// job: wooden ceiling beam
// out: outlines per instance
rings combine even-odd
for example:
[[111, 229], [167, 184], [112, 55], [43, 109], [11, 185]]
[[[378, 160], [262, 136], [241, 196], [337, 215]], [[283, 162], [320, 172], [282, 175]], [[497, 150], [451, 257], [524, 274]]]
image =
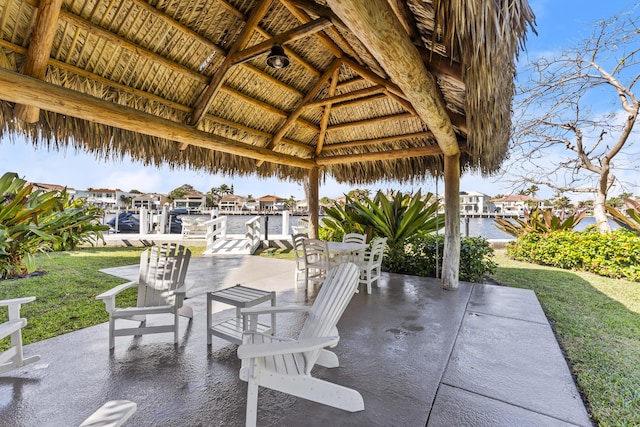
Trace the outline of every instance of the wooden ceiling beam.
[[352, 163], [378, 161], [404, 159], [406, 158], [417, 157], [436, 156], [444, 154], [441, 149], [437, 144], [432, 146], [418, 147], [386, 151], [380, 152], [339, 155], [317, 158], [316, 161], [319, 166], [327, 166]]
[[335, 110], [345, 108], [352, 107], [356, 105], [365, 104], [371, 102], [373, 102], [384, 99], [388, 99], [388, 94], [384, 92], [374, 95], [355, 99], [338, 103], [332, 105], [332, 109]]
[[[279, 164], [309, 169], [316, 167], [316, 163], [310, 159], [303, 159], [260, 147], [253, 146], [195, 129], [185, 124], [173, 122], [141, 111], [64, 88], [5, 69], [0, 67], [0, 99], [10, 102], [25, 104], [49, 111], [129, 131], [196, 146], [216, 151]], [[38, 96], [32, 96], [36, 92]]]
[[[319, 107], [331, 104], [336, 104], [381, 93], [385, 91], [385, 88], [381, 86], [375, 86], [367, 88], [335, 96], [330, 96], [323, 99], [313, 100], [304, 105], [304, 108], [308, 108]], [[334, 90], [335, 93], [335, 87]]]
[[[323, 149], [325, 139], [328, 125], [331, 113], [332, 105], [330, 101], [329, 103], [325, 104], [323, 113], [321, 118], [320, 127], [320, 131], [318, 135], [318, 139], [316, 145], [315, 156], [319, 156]], [[328, 94], [330, 98], [334, 97], [335, 92], [337, 84], [339, 78], [340, 68], [338, 66], [335, 70], [331, 79], [331, 83]]]
[[[35, 28], [31, 36], [23, 73], [29, 76], [43, 80], [45, 78], [48, 61], [51, 55], [51, 51], [55, 34], [57, 30], [57, 25], [62, 3], [63, 0], [40, 0], [35, 23]], [[14, 113], [16, 117], [29, 123], [36, 123], [39, 119], [39, 109], [27, 105], [17, 104]]]
[[324, 151], [333, 151], [343, 149], [385, 143], [390, 143], [403, 140], [418, 138], [433, 138], [433, 133], [427, 131], [410, 134], [390, 136], [388, 137], [364, 140], [346, 142], [327, 145], [324, 147]]
[[367, 80], [374, 84], [383, 86], [390, 92], [402, 98], [406, 98], [403, 92], [398, 86], [391, 82], [379, 76], [367, 68], [353, 61], [346, 57], [344, 61], [346, 66], [348, 66], [354, 71]]
[[274, 36], [263, 42], [238, 52], [233, 56], [232, 60], [234, 64], [243, 63], [263, 54], [270, 50], [274, 44], [282, 44], [295, 41], [309, 36], [323, 30], [332, 25], [331, 21], [324, 18], [320, 18], [288, 31]]
[[417, 117], [413, 114], [409, 113], [402, 113], [393, 115], [374, 118], [351, 122], [344, 123], [331, 126], [327, 129], [331, 132], [348, 128], [355, 127], [366, 126], [372, 124], [381, 123], [392, 120], [400, 120], [412, 118]]
[[389, 4], [386, 0], [327, 0], [327, 4], [379, 62], [391, 80], [401, 89], [401, 93], [391, 92], [406, 99], [412, 104], [419, 116], [433, 133], [445, 156], [456, 156], [460, 151], [454, 130], [446, 110], [445, 104], [434, 77], [426, 68], [418, 50], [412, 42]]
[[[220, 88], [220, 92], [224, 92], [242, 101], [279, 116], [283, 118], [289, 117], [290, 115], [276, 107], [259, 100], [252, 98], [245, 94], [227, 86], [223, 86]], [[314, 132], [319, 132], [319, 127], [311, 123], [298, 117], [295, 121], [297, 124], [305, 127]]]
[[[294, 17], [304, 24], [312, 20], [310, 16], [302, 10], [298, 8], [296, 2], [292, 2], [288, 0], [280, 0], [280, 1]], [[331, 38], [324, 34], [321, 33], [316, 35], [321, 42], [325, 45], [334, 56], [340, 58], [344, 56], [344, 52], [342, 50], [339, 46], [335, 44]], [[331, 12], [330, 17], [325, 14], [318, 14], [318, 16], [325, 17], [331, 19], [331, 15], [336, 16]]]
[[268, 143], [266, 148], [270, 149], [277, 145], [290, 127], [298, 118], [304, 110], [304, 105], [315, 97], [317, 94], [323, 87], [336, 70], [341, 66], [342, 62], [338, 57], [318, 80], [314, 86], [299, 103], [295, 110], [290, 114], [282, 125], [274, 135], [271, 141]]
[[258, 3], [233, 44], [223, 62], [213, 75], [205, 91], [201, 96], [194, 107], [194, 111], [190, 119], [189, 124], [195, 127], [201, 121], [211, 104], [216, 93], [220, 87], [227, 72], [234, 63], [233, 56], [245, 46], [255, 29], [266, 13], [271, 5], [273, 0], [260, 0]]
[[[285, 52], [293, 59], [303, 67], [316, 76], [320, 76], [321, 73], [312, 65], [303, 58], [293, 51], [285, 47]], [[230, 12], [239, 18], [243, 20], [247, 19], [245, 15], [239, 10], [225, 0], [219, 0], [221, 5], [223, 6]], [[266, 39], [273, 37], [274, 36], [259, 26], [255, 30]]]

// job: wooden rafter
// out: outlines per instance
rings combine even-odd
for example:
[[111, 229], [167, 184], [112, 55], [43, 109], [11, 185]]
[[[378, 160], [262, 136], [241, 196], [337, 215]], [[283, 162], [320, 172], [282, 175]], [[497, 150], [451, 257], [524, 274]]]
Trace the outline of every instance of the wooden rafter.
[[263, 42], [238, 52], [231, 58], [234, 64], [237, 64], [248, 61], [269, 51], [274, 44], [282, 44], [298, 40], [323, 30], [332, 25], [331, 21], [324, 18], [320, 18], [288, 31], [275, 36]]
[[204, 116], [209, 107], [227, 72], [234, 63], [233, 56], [244, 47], [260, 21], [264, 16], [270, 7], [273, 0], [261, 0], [253, 10], [253, 12], [245, 24], [241, 32], [231, 47], [225, 59], [213, 76], [208, 84], [207, 88], [198, 101], [189, 122], [190, 126], [197, 126]]
[[314, 86], [299, 103], [295, 110], [290, 114], [282, 125], [274, 135], [271, 141], [267, 144], [267, 148], [271, 149], [277, 145], [289, 128], [298, 118], [304, 110], [304, 105], [315, 97], [327, 82], [328, 80], [333, 74], [335, 70], [339, 69], [342, 63], [341, 59], [337, 58], [323, 74], [318, 80]]
[[329, 127], [327, 131], [335, 131], [353, 127], [357, 127], [366, 126], [372, 124], [378, 124], [383, 123], [387, 121], [394, 121], [407, 119], [417, 117], [411, 113], [401, 113], [399, 114], [379, 117], [356, 121], [354, 122], [348, 122], [334, 125]]
[[373, 95], [365, 97], [355, 99], [338, 103], [332, 104], [332, 110], [336, 110], [344, 108], [352, 107], [356, 105], [364, 104], [388, 98], [388, 93], [384, 92]]
[[[316, 163], [320, 166], [327, 166], [339, 164], [346, 164], [351, 163], [401, 159], [406, 158], [444, 155], [441, 148], [435, 145], [423, 147], [416, 147], [404, 149], [390, 150], [378, 152], [340, 155], [316, 158]], [[466, 150], [466, 146], [461, 148]]]
[[[338, 95], [329, 95], [329, 97], [310, 101], [303, 106], [305, 108], [309, 108], [325, 106], [327, 105], [341, 103], [357, 99], [366, 97], [384, 92], [385, 88], [381, 86], [373, 86], [359, 90]], [[333, 88], [334, 93], [337, 88]]]
[[[80, 93], [14, 72], [0, 67], [0, 99], [10, 102], [21, 103], [50, 111], [117, 128], [217, 151], [269, 162], [308, 169], [314, 168], [316, 164], [312, 159], [303, 159], [260, 147], [250, 145], [195, 129], [190, 126], [165, 119], [128, 107]], [[38, 93], [37, 98], [32, 95]]]
[[384, 87], [390, 92], [400, 97], [405, 98], [405, 96], [402, 91], [398, 86], [391, 82], [379, 76], [367, 68], [356, 63], [348, 58], [344, 58], [345, 65], [350, 67], [353, 71], [357, 73], [365, 79], [377, 85], [380, 85]]
[[433, 134], [428, 131], [424, 131], [411, 134], [406, 134], [373, 139], [362, 140], [331, 144], [324, 147], [324, 152], [363, 146], [395, 142], [401, 140], [405, 140], [417, 138], [433, 138]]
[[[316, 147], [315, 154], [318, 157], [322, 151], [324, 144], [328, 124], [331, 113], [332, 105], [330, 101], [329, 103], [325, 104], [323, 113], [321, 119], [320, 126], [320, 130]], [[328, 95], [330, 98], [334, 96], [338, 80], [339, 80], [340, 69], [338, 66], [335, 70], [331, 78], [331, 82]]]
[[[308, 14], [303, 11], [299, 9], [295, 3], [288, 0], [280, 0], [283, 5], [287, 8], [292, 15], [302, 23], [306, 23], [312, 20], [311, 19]], [[331, 51], [333, 55], [339, 58], [343, 57], [344, 53], [340, 47], [335, 44], [332, 39], [324, 34], [320, 33], [318, 36], [319, 40]], [[317, 15], [319, 16], [326, 17], [330, 19], [333, 14], [332, 12], [330, 16], [325, 15]]]
[[[316, 76], [319, 76], [321, 73], [316, 69], [307, 61], [296, 53], [285, 47], [285, 52], [300, 65]], [[246, 21], [247, 17], [237, 8], [226, 1], [222, 0], [219, 0], [220, 4], [223, 6], [231, 13], [242, 20]], [[258, 26], [257, 26], [255, 31], [262, 36], [267, 39], [273, 36], [265, 30]]]
[[[48, 61], [51, 55], [51, 49], [53, 44], [53, 40], [57, 29], [57, 23], [61, 8], [62, 0], [40, 0], [34, 31], [32, 33], [27, 56], [24, 68], [24, 74], [41, 80], [45, 78]], [[39, 109], [27, 105], [19, 104], [16, 107], [14, 112], [15, 116], [30, 123], [34, 123], [38, 121], [39, 117]]]

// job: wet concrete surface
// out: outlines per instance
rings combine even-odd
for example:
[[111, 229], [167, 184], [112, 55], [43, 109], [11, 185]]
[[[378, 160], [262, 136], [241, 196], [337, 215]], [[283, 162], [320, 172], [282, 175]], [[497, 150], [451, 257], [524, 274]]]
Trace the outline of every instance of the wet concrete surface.
[[[335, 350], [342, 366], [334, 369], [315, 367], [313, 375], [358, 390], [364, 397], [365, 411], [350, 413], [266, 389], [259, 389], [258, 426], [441, 426], [592, 425], [549, 325], [533, 292], [490, 285], [460, 283], [458, 291], [442, 291], [437, 280], [385, 273], [371, 295], [361, 291], [355, 295], [338, 325], [341, 339]], [[278, 304], [311, 304], [318, 289], [293, 287], [293, 262], [252, 256], [216, 256], [193, 258], [187, 275], [188, 303], [195, 311], [191, 324], [182, 319], [179, 345], [174, 347], [171, 333], [117, 338], [115, 352], [109, 353], [107, 323], [26, 346], [25, 354], [41, 354], [41, 361], [0, 377], [0, 426], [76, 426], [108, 400], [125, 399], [137, 402], [138, 409], [125, 426], [243, 426], [247, 384], [238, 378], [240, 363], [236, 355], [237, 346], [214, 336], [211, 348], [206, 345], [206, 292], [238, 284], [276, 291]], [[304, 319], [301, 314], [281, 316], [278, 320], [279, 334], [294, 336]], [[214, 321], [234, 315], [235, 309], [220, 303], [213, 303]], [[106, 271], [123, 278], [135, 278], [137, 265]]]

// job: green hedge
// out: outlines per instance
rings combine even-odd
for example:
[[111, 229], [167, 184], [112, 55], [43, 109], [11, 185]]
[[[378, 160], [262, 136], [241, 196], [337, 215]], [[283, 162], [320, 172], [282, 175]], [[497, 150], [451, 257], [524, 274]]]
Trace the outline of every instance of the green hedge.
[[[390, 253], [384, 258], [383, 266], [394, 272], [427, 277], [436, 277], [436, 241], [438, 246], [437, 250], [438, 270], [442, 270], [442, 257], [444, 249], [444, 236], [436, 236], [432, 234], [416, 234], [408, 239], [403, 252], [394, 254]], [[493, 260], [494, 252], [487, 241], [481, 237], [461, 237], [459, 280], [474, 282], [483, 282], [486, 275], [493, 273], [497, 266]]]
[[510, 242], [507, 247], [507, 254], [517, 260], [552, 266], [565, 269], [591, 272], [602, 276], [614, 278], [622, 278], [633, 281], [640, 281], [640, 238], [634, 233], [625, 230], [619, 229], [603, 235], [593, 228], [581, 232], [567, 231], [554, 232], [547, 234], [529, 234], [519, 237], [517, 241]]

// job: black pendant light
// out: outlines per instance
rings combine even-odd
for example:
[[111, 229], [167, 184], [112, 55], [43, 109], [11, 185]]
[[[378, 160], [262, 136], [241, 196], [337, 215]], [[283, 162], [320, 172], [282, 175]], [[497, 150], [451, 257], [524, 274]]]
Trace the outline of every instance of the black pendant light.
[[287, 55], [286, 55], [282, 46], [278, 44], [274, 44], [266, 60], [267, 65], [273, 68], [278, 69], [286, 68], [289, 65], [290, 61]]

